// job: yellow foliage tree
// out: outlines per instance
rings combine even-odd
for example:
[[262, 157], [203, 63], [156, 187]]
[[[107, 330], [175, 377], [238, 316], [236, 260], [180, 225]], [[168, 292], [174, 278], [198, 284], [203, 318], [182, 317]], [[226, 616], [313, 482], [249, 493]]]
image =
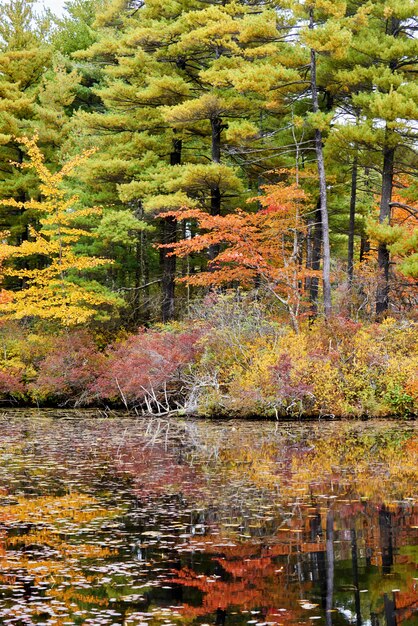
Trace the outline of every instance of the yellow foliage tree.
[[45, 159], [35, 139], [23, 138], [18, 140], [26, 149], [29, 158], [27, 162], [16, 165], [35, 171], [40, 181], [40, 199], [21, 202], [14, 199], [0, 200], [0, 205], [21, 210], [31, 210], [39, 214], [40, 230], [30, 227], [28, 239], [16, 246], [6, 243], [7, 233], [3, 233], [3, 241], [0, 245], [0, 259], [2, 266], [1, 282], [10, 277], [20, 278], [21, 288], [17, 291], [10, 291], [3, 288], [0, 295], [0, 312], [4, 319], [21, 319], [28, 316], [57, 321], [65, 326], [83, 324], [100, 313], [120, 305], [120, 299], [115, 295], [105, 291], [97, 283], [80, 280], [80, 272], [112, 263], [107, 259], [76, 254], [74, 246], [82, 238], [95, 235], [78, 224], [90, 216], [102, 213], [100, 207], [77, 208], [77, 195], [68, 197], [62, 180], [95, 151], [87, 151], [64, 164], [60, 171], [53, 173], [45, 166]]

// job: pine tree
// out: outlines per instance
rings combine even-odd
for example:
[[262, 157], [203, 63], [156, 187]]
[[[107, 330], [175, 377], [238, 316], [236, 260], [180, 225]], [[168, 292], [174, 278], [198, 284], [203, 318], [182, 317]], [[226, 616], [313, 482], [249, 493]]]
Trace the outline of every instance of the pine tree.
[[[352, 123], [346, 120], [335, 127], [334, 137], [338, 137], [339, 146], [348, 150], [363, 168], [367, 167], [367, 172], [376, 171], [380, 180], [375, 189], [380, 198], [379, 215], [380, 225], [389, 222], [391, 214], [391, 202], [396, 175], [413, 167], [416, 133], [412, 124], [417, 116], [417, 89], [415, 80], [417, 47], [416, 38], [416, 2], [404, 2], [393, 0], [382, 2], [378, 0], [372, 3], [363, 2], [360, 6], [354, 5], [355, 10], [345, 18], [351, 33], [351, 44], [346, 48], [344, 61], [334, 70], [334, 82], [345, 89], [350, 101], [345, 110], [351, 115]], [[386, 243], [382, 240], [378, 247], [379, 277], [376, 298], [376, 312], [379, 317], [387, 310], [389, 303], [390, 254]]]
[[[0, 197], [13, 197], [21, 201], [25, 200], [26, 191], [31, 188], [30, 178], [25, 171], [17, 170], [10, 162], [23, 162], [23, 151], [16, 138], [31, 132], [31, 125], [36, 115], [35, 111], [36, 99], [44, 71], [50, 66], [50, 51], [42, 39], [41, 29], [46, 26], [35, 16], [33, 0], [11, 0], [0, 6], [0, 165], [2, 172], [0, 183]], [[21, 210], [16, 210], [10, 215], [2, 212], [0, 216], [1, 227], [8, 229], [16, 242], [26, 237], [30, 217]]]
[[[103, 27], [99, 41], [82, 56], [105, 66], [106, 84], [97, 91], [104, 103], [106, 112], [82, 117], [83, 121], [103, 144], [105, 153], [118, 155], [108, 161], [101, 159], [90, 173], [90, 179], [109, 180], [109, 189], [116, 189], [121, 203], [141, 206], [147, 216], [164, 216], [164, 211], [175, 210], [184, 205], [202, 207], [214, 214], [224, 213], [241, 203], [251, 187], [253, 194], [265, 173], [278, 164], [274, 133], [269, 126], [276, 111], [273, 105], [266, 109], [267, 94], [278, 81], [295, 78], [295, 71], [271, 64], [272, 54], [278, 54], [277, 16], [276, 12], [233, 2], [221, 5], [183, 2], [179, 10], [178, 3], [165, 3], [163, 11], [160, 2], [150, 2], [136, 10], [129, 10], [130, 4], [113, 3], [99, 19]], [[172, 312], [174, 261], [162, 253], [163, 319]], [[176, 224], [165, 218], [159, 235], [167, 242], [174, 241], [177, 235]], [[164, 302], [170, 304], [164, 312]]]

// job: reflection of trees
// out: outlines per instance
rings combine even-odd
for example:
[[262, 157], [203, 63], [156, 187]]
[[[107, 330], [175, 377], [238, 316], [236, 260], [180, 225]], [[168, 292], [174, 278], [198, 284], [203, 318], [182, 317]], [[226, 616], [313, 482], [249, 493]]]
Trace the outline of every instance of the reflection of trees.
[[[286, 433], [270, 424], [228, 426], [228, 436], [219, 436], [224, 426], [199, 422], [189, 441], [184, 427], [160, 430], [157, 439], [138, 419], [129, 431], [114, 422], [105, 423], [106, 437], [98, 438], [98, 426], [85, 430], [75, 445], [71, 428], [64, 423], [53, 435], [60, 445], [54, 445], [38, 431], [37, 447], [27, 451], [25, 442], [16, 441], [15, 489], [34, 485], [32, 470], [27, 477], [20, 468], [41, 468], [49, 490], [56, 472], [71, 485], [71, 497], [30, 498], [15, 507], [4, 492], [0, 530], [20, 511], [20, 539], [9, 539], [7, 550], [17, 558], [5, 560], [0, 536], [1, 583], [12, 588], [19, 567], [23, 575], [56, 588], [47, 592], [71, 612], [75, 604], [87, 612], [108, 606], [119, 611], [151, 610], [168, 600], [184, 613], [174, 620], [182, 624], [224, 619], [217, 610], [229, 612], [225, 624], [243, 624], [251, 619], [246, 611], [259, 611], [253, 619], [286, 625], [313, 624], [309, 617], [321, 615], [323, 624], [331, 626], [381, 626], [411, 624], [416, 616], [418, 597], [412, 579], [416, 574], [416, 547], [411, 546], [412, 528], [418, 526], [418, 509], [414, 502], [418, 473], [418, 444], [409, 425], [398, 432], [385, 425], [323, 425], [319, 428], [288, 425]], [[88, 559], [95, 563], [108, 555], [96, 534], [93, 545], [71, 535], [101, 516], [108, 519], [117, 514], [116, 502], [132, 505], [132, 517], [123, 517], [123, 530], [134, 546], [123, 558], [134, 563], [135, 581], [150, 585], [130, 607], [132, 575], [113, 578], [103, 584], [77, 567]], [[115, 495], [114, 505], [101, 510], [104, 501], [74, 492], [74, 476], [87, 493], [109, 491]], [[66, 539], [55, 521], [70, 515], [70, 533]], [[109, 524], [103, 531], [111, 546], [119, 529]], [[166, 591], [167, 558], [174, 571]], [[33, 543], [39, 547], [38, 558], [26, 548]], [[38, 567], [45, 567], [44, 574], [35, 573]], [[59, 576], [66, 563], [66, 578]], [[48, 547], [62, 554], [48, 554]], [[115, 580], [118, 598], [115, 602]]]
[[330, 508], [327, 513], [326, 520], [326, 546], [327, 576], [326, 613], [326, 626], [332, 626], [332, 612], [333, 604], [334, 580], [334, 513], [332, 508]]
[[[168, 451], [157, 445], [155, 449], [135, 454], [134, 468], [143, 486], [149, 484], [154, 491], [177, 488], [187, 497], [188, 505], [205, 506], [190, 524], [204, 528], [199, 536], [189, 540], [188, 549], [202, 556], [194, 561], [181, 559], [171, 581], [176, 587], [191, 590], [183, 596], [183, 615], [189, 619], [233, 607], [237, 610], [260, 610], [265, 619], [285, 624], [293, 624], [320, 612], [329, 626], [355, 622], [359, 626], [369, 620], [377, 626], [388, 626], [392, 618], [398, 626], [417, 601], [417, 594], [409, 585], [414, 560], [399, 555], [399, 548], [408, 544], [412, 526], [417, 525], [417, 512], [410, 499], [415, 494], [418, 475], [418, 447], [412, 431], [405, 430], [401, 433], [380, 424], [376, 427], [344, 425], [319, 437], [306, 435], [297, 443], [292, 437], [250, 440], [238, 430], [217, 441], [217, 455], [205, 456], [210, 447], [202, 444], [193, 453], [194, 468], [188, 466], [188, 452], [180, 458], [175, 447]], [[393, 584], [385, 588], [385, 577], [390, 571], [402, 592], [392, 593]], [[305, 597], [317, 606], [309, 615], [300, 603]], [[351, 612], [350, 621], [341, 611], [348, 606]], [[213, 576], [213, 562], [217, 563], [217, 576]], [[157, 476], [151, 477], [155, 466]]]
[[355, 602], [356, 626], [362, 626], [361, 607], [360, 597], [359, 578], [358, 556], [357, 537], [357, 532], [354, 526], [351, 529], [351, 551], [352, 569], [354, 590]]
[[163, 431], [159, 439], [153, 441], [145, 437], [137, 438], [133, 441], [122, 441], [114, 451], [114, 463], [119, 475], [129, 476], [132, 483], [133, 492], [143, 498], [165, 494], [181, 494], [189, 498], [195, 498], [203, 495], [205, 478], [204, 474], [200, 471], [198, 466], [188, 463], [183, 450], [176, 438], [174, 442], [169, 440], [167, 431]]
[[[33, 602], [36, 598], [42, 603], [39, 593], [47, 588], [46, 595], [49, 600], [53, 598], [55, 604], [68, 615], [72, 614], [75, 603], [81, 607], [94, 606], [104, 607], [109, 605], [109, 597], [101, 597], [97, 591], [93, 589], [82, 568], [84, 563], [95, 560], [101, 562], [114, 556], [115, 552], [106, 546], [80, 541], [77, 530], [104, 517], [113, 518], [120, 511], [105, 508], [94, 498], [78, 493], [72, 493], [62, 497], [42, 496], [35, 498], [18, 497], [13, 503], [2, 505], [0, 523], [6, 528], [0, 536], [0, 562], [1, 580], [5, 596], [10, 598], [9, 614], [17, 619], [21, 618], [21, 607], [18, 602], [13, 602], [12, 592], [19, 588], [23, 589], [23, 599], [28, 605], [28, 610], [35, 618], [39, 607]], [[53, 618], [44, 606], [46, 619]]]
[[[348, 501], [339, 502], [335, 498], [330, 506], [305, 507], [297, 525], [287, 532], [280, 531], [263, 545], [255, 541], [239, 542], [230, 534], [200, 538], [196, 545], [221, 566], [220, 577], [207, 573], [200, 560], [193, 566], [182, 567], [173, 574], [172, 583], [200, 591], [198, 606], [185, 603], [183, 609], [185, 616], [192, 617], [214, 613], [217, 608], [243, 610], [260, 610], [270, 617], [280, 608], [287, 610], [280, 613], [278, 623], [293, 624], [308, 617], [300, 602], [303, 597], [320, 606], [311, 615], [324, 614], [326, 625], [347, 623], [338, 609], [351, 606], [356, 625], [361, 626], [369, 619], [380, 625], [400, 626], [405, 615], [410, 615], [418, 602], [418, 592], [408, 583], [416, 566], [412, 555], [410, 559], [399, 552], [400, 548], [408, 545], [410, 528], [418, 523], [418, 508], [411, 504], [377, 505], [371, 502]], [[388, 537], [391, 537], [391, 564], [387, 561]], [[392, 593], [394, 584], [403, 588], [400, 592]], [[385, 600], [384, 581], [389, 585]], [[393, 576], [387, 579], [388, 567]], [[367, 596], [361, 593], [365, 586], [367, 590]], [[338, 622], [333, 620], [338, 613]]]

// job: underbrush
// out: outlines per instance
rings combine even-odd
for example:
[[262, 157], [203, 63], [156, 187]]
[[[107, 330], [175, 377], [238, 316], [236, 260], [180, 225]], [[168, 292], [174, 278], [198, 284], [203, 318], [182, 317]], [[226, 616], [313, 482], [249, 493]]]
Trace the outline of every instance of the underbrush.
[[82, 330], [64, 332], [58, 336], [12, 323], [0, 327], [0, 399], [4, 403], [68, 406], [122, 406], [145, 414], [162, 415], [171, 413], [210, 416], [263, 416], [267, 417], [340, 416], [357, 417], [398, 415], [406, 418], [418, 415], [418, 323], [411, 321], [401, 321], [389, 318], [379, 324], [367, 325], [336, 317], [329, 322], [319, 321], [303, 326], [298, 334], [288, 327], [275, 321], [258, 302], [246, 303], [223, 298], [209, 301], [188, 322], [157, 327], [151, 330], [141, 329], [136, 334], [125, 334], [109, 345], [101, 346], [102, 338]]

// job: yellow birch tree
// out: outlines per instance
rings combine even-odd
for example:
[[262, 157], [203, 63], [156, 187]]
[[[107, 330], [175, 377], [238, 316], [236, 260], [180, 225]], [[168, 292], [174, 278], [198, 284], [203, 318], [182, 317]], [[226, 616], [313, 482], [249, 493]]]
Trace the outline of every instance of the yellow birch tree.
[[[7, 241], [7, 233], [3, 233], [3, 240], [0, 246], [0, 258], [2, 262], [1, 279], [3, 286], [0, 296], [0, 315], [5, 319], [22, 319], [28, 317], [54, 320], [65, 326], [73, 326], [83, 324], [96, 317], [107, 317], [110, 311], [121, 304], [120, 298], [105, 289], [94, 281], [83, 280], [82, 273], [112, 262], [108, 259], [76, 254], [75, 246], [84, 237], [93, 237], [94, 233], [82, 226], [89, 218], [102, 213], [99, 207], [77, 208], [77, 195], [68, 197], [62, 180], [95, 151], [86, 151], [70, 160], [55, 174], [46, 167], [44, 156], [39, 148], [36, 137], [17, 139], [26, 150], [29, 160], [17, 166], [33, 170], [39, 178], [40, 199], [31, 199], [26, 202], [10, 199], [0, 200], [0, 205], [16, 210], [30, 210], [39, 215], [39, 230], [29, 227], [29, 238], [18, 245], [10, 245]], [[17, 278], [20, 286], [15, 292], [4, 287], [10, 277]]]

